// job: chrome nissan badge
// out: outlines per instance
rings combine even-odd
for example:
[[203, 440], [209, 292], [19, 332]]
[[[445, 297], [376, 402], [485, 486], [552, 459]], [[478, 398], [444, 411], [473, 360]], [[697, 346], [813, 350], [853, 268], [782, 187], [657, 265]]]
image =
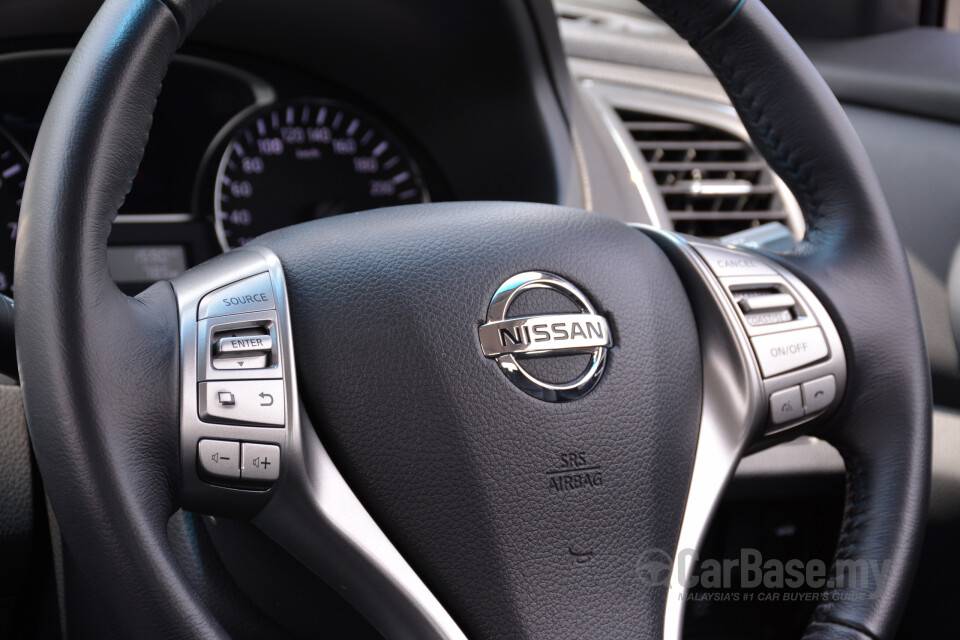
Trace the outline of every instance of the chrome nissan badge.
[[[608, 348], [613, 345], [609, 325], [605, 317], [598, 314], [586, 296], [571, 283], [556, 275], [544, 272], [530, 271], [513, 276], [501, 285], [493, 297], [488, 308], [486, 323], [479, 327], [479, 338], [483, 355], [495, 360], [508, 378], [523, 391], [536, 398], [551, 402], [561, 402], [579, 399], [595, 387], [603, 373]], [[533, 289], [547, 289], [561, 294], [579, 308], [580, 312], [509, 317], [510, 307], [522, 293]], [[524, 364], [530, 358], [566, 356], [586, 353], [590, 358], [584, 370], [572, 380], [561, 384], [545, 381], [531, 374]]]

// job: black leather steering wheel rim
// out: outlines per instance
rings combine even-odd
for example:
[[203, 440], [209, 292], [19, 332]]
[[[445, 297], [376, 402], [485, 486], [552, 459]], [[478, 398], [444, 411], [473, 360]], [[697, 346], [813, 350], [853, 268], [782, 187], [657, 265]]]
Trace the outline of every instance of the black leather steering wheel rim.
[[[18, 351], [28, 420], [38, 462], [67, 547], [94, 584], [110, 584], [107, 608], [132, 636], [218, 637], [224, 630], [202, 605], [173, 559], [165, 534], [167, 520], [178, 504], [178, 345], [176, 308], [170, 283], [159, 283], [137, 298], [127, 298], [114, 287], [106, 267], [106, 237], [142, 156], [160, 83], [175, 51], [214, 2], [178, 0], [106, 1], [75, 51], [43, 122], [24, 195], [16, 262]], [[772, 256], [798, 273], [834, 314], [847, 350], [850, 381], [844, 406], [818, 433], [839, 448], [848, 469], [847, 501], [837, 559], [889, 559], [889, 573], [872, 600], [848, 593], [829, 594], [808, 629], [808, 637], [881, 638], [893, 635], [909, 591], [925, 519], [929, 478], [931, 402], [929, 376], [917, 307], [903, 251], [870, 162], [838, 103], [799, 49], [759, 2], [748, 0], [646, 2], [692, 44], [722, 82], [758, 148], [795, 194], [808, 222], [807, 238], [793, 254]]]

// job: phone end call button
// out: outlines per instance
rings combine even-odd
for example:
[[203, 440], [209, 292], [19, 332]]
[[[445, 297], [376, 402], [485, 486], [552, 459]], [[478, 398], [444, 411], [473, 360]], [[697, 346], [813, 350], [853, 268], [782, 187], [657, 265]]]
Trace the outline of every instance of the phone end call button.
[[803, 402], [807, 414], [822, 410], [831, 404], [836, 396], [836, 378], [832, 375], [828, 375], [802, 384]]

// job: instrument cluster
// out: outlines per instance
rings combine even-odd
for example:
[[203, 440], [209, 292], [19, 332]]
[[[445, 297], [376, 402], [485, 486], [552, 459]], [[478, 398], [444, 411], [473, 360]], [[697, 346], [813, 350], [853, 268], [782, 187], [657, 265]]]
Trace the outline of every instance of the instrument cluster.
[[[178, 55], [165, 80], [146, 151], [131, 190], [112, 229], [107, 257], [114, 280], [130, 294], [158, 280], [170, 278], [222, 251], [233, 249], [264, 233], [301, 222], [361, 210], [450, 198], [446, 186], [429, 159], [399, 123], [390, 121], [384, 110], [349, 92], [309, 76], [258, 61], [247, 61], [243, 68], [208, 58]], [[0, 152], [0, 293], [14, 295], [13, 264], [20, 203], [32, 149], [44, 112], [71, 51], [47, 50], [0, 55]]]

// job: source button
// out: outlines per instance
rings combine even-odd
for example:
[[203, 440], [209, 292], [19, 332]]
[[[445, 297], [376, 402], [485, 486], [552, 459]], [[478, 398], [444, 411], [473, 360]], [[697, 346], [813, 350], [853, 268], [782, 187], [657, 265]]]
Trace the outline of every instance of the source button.
[[269, 273], [264, 273], [244, 279], [211, 292], [200, 301], [198, 312], [198, 319], [249, 312], [275, 309], [275, 303], [273, 290]]

